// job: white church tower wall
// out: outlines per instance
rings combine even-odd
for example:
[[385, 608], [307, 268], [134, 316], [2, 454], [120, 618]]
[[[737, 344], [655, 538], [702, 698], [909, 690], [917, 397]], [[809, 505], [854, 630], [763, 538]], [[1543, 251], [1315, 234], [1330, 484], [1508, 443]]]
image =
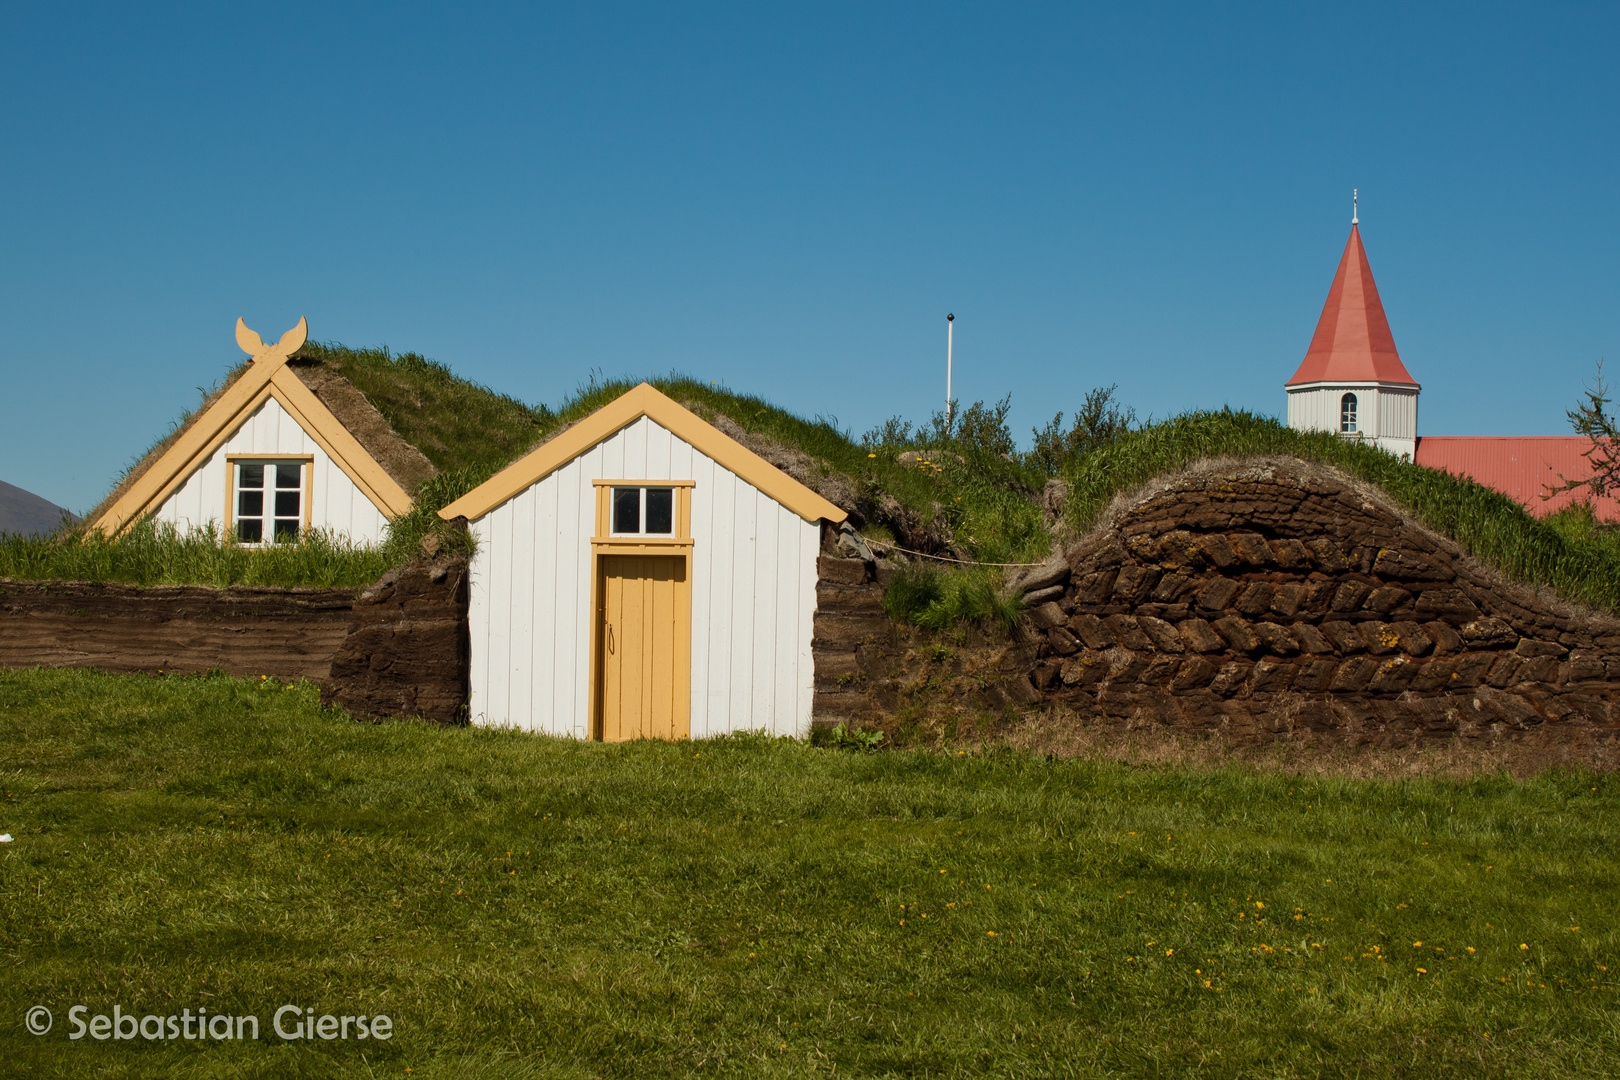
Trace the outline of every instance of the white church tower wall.
[[1292, 429], [1331, 432], [1345, 438], [1363, 441], [1409, 460], [1416, 458], [1419, 384], [1411, 377], [1400, 358], [1362, 245], [1357, 214], [1352, 221], [1352, 230], [1306, 356], [1285, 388], [1288, 394], [1287, 423]]
[[1419, 390], [1415, 387], [1362, 382], [1308, 384], [1288, 387], [1287, 425], [1296, 430], [1325, 431], [1370, 442], [1398, 456], [1414, 457], [1416, 449]]

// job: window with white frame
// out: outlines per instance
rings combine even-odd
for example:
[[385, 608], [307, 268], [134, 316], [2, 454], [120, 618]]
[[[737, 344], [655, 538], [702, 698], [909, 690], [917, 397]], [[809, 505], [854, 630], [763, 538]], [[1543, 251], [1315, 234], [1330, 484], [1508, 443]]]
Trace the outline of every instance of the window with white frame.
[[1340, 429], [1341, 433], [1358, 433], [1357, 410], [1357, 397], [1351, 393], [1345, 393], [1341, 399], [1341, 410]]
[[304, 520], [304, 471], [309, 465], [305, 461], [234, 461], [234, 533], [239, 542], [253, 544], [296, 540]]
[[674, 489], [670, 487], [626, 487], [614, 486], [611, 495], [611, 535], [654, 535], [671, 536], [674, 531]]

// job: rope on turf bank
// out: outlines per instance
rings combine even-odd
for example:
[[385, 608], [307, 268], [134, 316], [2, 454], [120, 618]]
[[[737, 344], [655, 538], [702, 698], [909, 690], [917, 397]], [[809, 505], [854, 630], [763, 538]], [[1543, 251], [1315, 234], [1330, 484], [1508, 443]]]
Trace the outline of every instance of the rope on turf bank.
[[1013, 563], [985, 562], [970, 560], [962, 560], [920, 552], [904, 548], [897, 545], [873, 540], [869, 538], [863, 538], [868, 546], [893, 551], [897, 551], [925, 558], [961, 565], [1001, 567], [1031, 567], [1044, 565], [1044, 562], [1017, 562]]

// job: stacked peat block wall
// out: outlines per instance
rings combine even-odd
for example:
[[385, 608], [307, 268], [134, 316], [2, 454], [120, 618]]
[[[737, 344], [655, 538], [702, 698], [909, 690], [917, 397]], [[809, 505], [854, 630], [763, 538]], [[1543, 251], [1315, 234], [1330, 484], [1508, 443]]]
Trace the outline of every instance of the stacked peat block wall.
[[1330, 469], [1288, 459], [1254, 464], [1210, 463], [1113, 508], [1106, 525], [1066, 551], [1069, 579], [1027, 614], [1030, 641], [1007, 651], [1002, 670], [1028, 670], [1043, 695], [1086, 715], [1223, 733], [1240, 741], [1305, 731], [1355, 744], [1394, 746], [1434, 737], [1497, 735], [1569, 725], [1608, 738], [1620, 723], [1620, 622], [1576, 611], [1556, 600], [1504, 582], [1448, 540], [1408, 519], [1373, 491]]
[[998, 713], [1040, 702], [1027, 671], [1003, 671], [996, 668], [1006, 651], [1004, 634], [995, 628], [964, 628], [941, 653], [935, 649], [938, 642], [931, 632], [894, 624], [882, 607], [883, 585], [891, 569], [858, 559], [823, 555], [818, 562], [818, 603], [811, 646], [816, 670], [812, 728], [831, 728], [841, 722], [864, 727], [890, 727], [898, 712]]
[[355, 599], [349, 629], [331, 664], [330, 677], [322, 692], [322, 704], [338, 704], [358, 717], [417, 716], [448, 723], [464, 723], [470, 683], [470, 638], [468, 626], [468, 568], [465, 558], [412, 564], [390, 571]]
[[0, 581], [0, 668], [40, 666], [93, 668], [113, 672], [188, 672], [220, 670], [232, 675], [324, 679], [329, 673], [334, 655], [348, 633], [354, 590], [253, 587], [151, 586], [66, 582]]
[[874, 677], [889, 666], [897, 641], [896, 628], [882, 608], [882, 588], [875, 579], [873, 567], [861, 559], [823, 555], [818, 558], [817, 606], [811, 648], [815, 672], [815, 692], [811, 723], [817, 728], [833, 727], [842, 722], [854, 724], [867, 718], [872, 708], [868, 689]]

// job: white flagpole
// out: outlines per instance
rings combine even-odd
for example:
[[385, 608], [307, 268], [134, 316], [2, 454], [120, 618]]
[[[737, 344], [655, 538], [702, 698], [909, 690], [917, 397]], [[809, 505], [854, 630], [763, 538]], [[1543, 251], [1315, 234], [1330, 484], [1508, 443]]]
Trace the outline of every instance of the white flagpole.
[[946, 400], [947, 412], [949, 412], [952, 399], [952, 360], [953, 342], [954, 314], [947, 314], [947, 387]]

